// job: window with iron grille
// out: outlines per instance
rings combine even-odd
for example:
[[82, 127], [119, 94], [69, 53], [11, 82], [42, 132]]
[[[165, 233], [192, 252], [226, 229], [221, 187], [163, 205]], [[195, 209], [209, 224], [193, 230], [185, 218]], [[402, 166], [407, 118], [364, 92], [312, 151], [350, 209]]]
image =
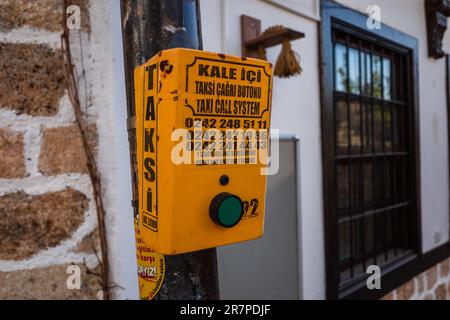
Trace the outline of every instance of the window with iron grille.
[[408, 51], [396, 50], [395, 45], [385, 45], [381, 40], [363, 36], [359, 36], [358, 32], [334, 23], [332, 27], [333, 90], [334, 146], [334, 180], [335, 199], [333, 215], [337, 237], [336, 258], [338, 289], [343, 290], [365, 280], [367, 266], [375, 264], [383, 268], [400, 261], [417, 250], [415, 178], [413, 149], [414, 145], [414, 127], [412, 123], [412, 106], [409, 93], [411, 86], [410, 57]]

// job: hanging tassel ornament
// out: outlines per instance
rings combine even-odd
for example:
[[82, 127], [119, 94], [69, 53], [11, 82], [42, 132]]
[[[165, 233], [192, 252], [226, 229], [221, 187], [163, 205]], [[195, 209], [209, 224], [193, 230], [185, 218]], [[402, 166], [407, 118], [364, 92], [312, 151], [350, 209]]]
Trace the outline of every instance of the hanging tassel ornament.
[[268, 61], [266, 49], [276, 46], [282, 45], [281, 51], [274, 66], [274, 75], [283, 78], [287, 78], [301, 74], [303, 70], [300, 64], [300, 56], [292, 50], [291, 42], [305, 37], [304, 33], [286, 27], [282, 25], [273, 25], [266, 29], [261, 34], [261, 20], [249, 16], [241, 15], [241, 34], [242, 54], [246, 57], [257, 58]]
[[275, 75], [281, 78], [288, 78], [296, 75], [300, 75], [303, 71], [300, 65], [300, 58], [298, 54], [292, 50], [290, 41], [288, 39], [284, 39], [282, 45], [282, 50], [276, 62], [274, 72]]
[[[288, 78], [296, 75], [300, 75], [303, 71], [300, 65], [300, 58], [298, 54], [292, 50], [291, 44], [289, 38], [285, 37], [282, 41], [282, 50], [276, 62], [274, 72], [275, 75], [282, 78]], [[267, 28], [259, 37], [265, 37], [279, 33], [288, 30], [288, 29], [281, 25], [277, 25]], [[259, 45], [257, 52], [258, 58], [263, 60], [267, 60], [265, 47]]]

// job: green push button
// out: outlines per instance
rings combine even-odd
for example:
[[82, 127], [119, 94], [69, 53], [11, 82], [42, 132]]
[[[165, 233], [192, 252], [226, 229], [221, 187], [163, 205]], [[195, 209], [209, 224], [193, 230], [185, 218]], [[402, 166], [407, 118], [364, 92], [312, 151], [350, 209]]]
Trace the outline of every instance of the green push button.
[[243, 205], [241, 199], [238, 197], [229, 193], [219, 193], [213, 200], [210, 205], [210, 216], [213, 221], [217, 224], [223, 227], [228, 228], [233, 227], [238, 224], [241, 219], [243, 215]]

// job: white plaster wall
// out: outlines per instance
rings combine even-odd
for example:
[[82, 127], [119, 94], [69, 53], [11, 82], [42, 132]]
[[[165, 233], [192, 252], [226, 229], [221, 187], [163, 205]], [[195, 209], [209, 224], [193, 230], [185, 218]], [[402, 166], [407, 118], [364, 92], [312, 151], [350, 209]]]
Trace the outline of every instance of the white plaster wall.
[[112, 282], [120, 287], [114, 288], [114, 299], [138, 299], [138, 289], [137, 268], [133, 226], [133, 217], [131, 203], [131, 184], [128, 139], [126, 127], [126, 104], [120, 9], [120, 0], [96, 0], [91, 2], [91, 23], [92, 27], [91, 42], [100, 60], [97, 77], [94, 81], [100, 85], [94, 86], [93, 95], [94, 99], [93, 103], [99, 106], [100, 115], [97, 122], [99, 138], [99, 153], [98, 165], [101, 172], [103, 188], [103, 197], [105, 206], [109, 255]]
[[[436, 60], [428, 58], [425, 8], [423, 0], [339, 0], [338, 2], [362, 12], [366, 12], [368, 5], [380, 5], [382, 22], [407, 34], [419, 39], [419, 64], [420, 128], [421, 168], [421, 198], [423, 250], [425, 252], [449, 240], [449, 167], [447, 129], [446, 92], [445, 85], [446, 81], [445, 64], [445, 59]], [[449, 53], [450, 45], [450, 33], [446, 32], [445, 48]], [[441, 233], [440, 241], [435, 241], [435, 233]]]
[[[305, 33], [306, 38], [293, 42], [293, 49], [300, 54], [302, 62], [303, 72], [302, 76], [289, 79], [274, 78], [274, 84], [272, 122], [272, 128], [280, 129], [282, 134], [294, 134], [300, 137], [300, 152], [298, 156], [301, 164], [299, 172], [301, 196], [299, 193], [302, 231], [300, 232], [301, 238], [301, 280], [303, 284], [300, 296], [306, 299], [320, 299], [325, 297], [325, 278], [323, 226], [321, 157], [320, 102], [318, 48], [318, 23], [312, 18], [315, 14], [313, 1], [308, 1], [308, 6], [311, 10], [302, 10], [303, 14], [298, 14], [259, 0], [203, 0], [201, 3], [204, 50], [222, 52], [226, 54], [241, 55], [240, 15], [245, 14], [262, 20], [262, 30], [273, 25], [280, 24]], [[282, 47], [278, 46], [268, 50], [268, 60], [274, 63]], [[219, 267], [221, 256], [218, 248]], [[293, 1], [279, 1], [288, 3]], [[296, 7], [299, 11], [302, 7]]]

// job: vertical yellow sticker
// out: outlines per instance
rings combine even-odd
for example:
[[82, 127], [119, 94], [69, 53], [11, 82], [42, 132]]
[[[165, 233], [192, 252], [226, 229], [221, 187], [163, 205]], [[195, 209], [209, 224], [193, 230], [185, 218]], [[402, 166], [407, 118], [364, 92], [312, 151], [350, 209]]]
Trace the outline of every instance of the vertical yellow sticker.
[[156, 153], [157, 145], [156, 141], [157, 137], [157, 103], [156, 99], [157, 93], [157, 64], [151, 64], [135, 74], [136, 105], [140, 107], [136, 108], [137, 155], [138, 159], [137, 163], [139, 175], [138, 174], [139, 196], [139, 214], [134, 221], [136, 247], [138, 270], [139, 290], [140, 300], [150, 300], [154, 298], [160, 290], [164, 280], [165, 272], [165, 260], [163, 255], [156, 252], [145, 244], [142, 238], [141, 228], [145, 228], [158, 233], [157, 190], [157, 165]]
[[157, 191], [157, 145], [156, 141], [157, 137], [157, 103], [156, 99], [157, 91], [157, 64], [151, 64], [144, 69], [143, 86], [142, 90], [143, 94], [142, 122], [141, 121], [143, 135], [141, 143], [142, 143], [143, 157], [141, 163], [140, 174], [141, 172], [140, 181], [145, 182], [145, 188], [140, 188], [141, 196], [141, 224], [154, 232], [158, 232]]

